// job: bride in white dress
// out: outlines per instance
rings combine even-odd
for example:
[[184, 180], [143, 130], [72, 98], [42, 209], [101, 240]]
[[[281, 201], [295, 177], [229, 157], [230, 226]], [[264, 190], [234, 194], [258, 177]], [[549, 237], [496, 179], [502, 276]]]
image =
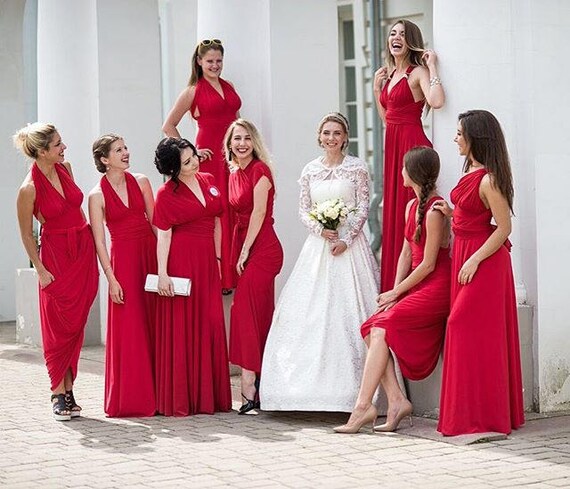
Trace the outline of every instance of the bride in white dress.
[[[344, 155], [348, 142], [348, 122], [342, 114], [332, 113], [323, 118], [318, 127], [318, 143], [324, 150], [324, 155], [308, 163], [303, 170], [299, 181], [301, 188], [299, 211], [300, 219], [310, 232], [276, 306], [263, 358], [260, 392], [261, 409], [289, 411], [330, 411], [351, 412], [357, 396], [366, 355], [366, 346], [360, 334], [360, 326], [377, 308], [376, 300], [379, 283], [379, 270], [362, 229], [367, 220], [369, 205], [369, 174], [367, 164], [356, 157]], [[314, 205], [332, 198], [342, 198], [349, 208], [355, 209], [336, 232], [324, 229], [322, 225], [308, 216]]]

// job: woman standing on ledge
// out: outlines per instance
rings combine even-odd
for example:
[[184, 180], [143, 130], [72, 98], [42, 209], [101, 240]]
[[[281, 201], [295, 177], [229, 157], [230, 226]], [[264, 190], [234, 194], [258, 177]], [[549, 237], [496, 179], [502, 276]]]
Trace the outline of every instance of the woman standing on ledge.
[[431, 50], [424, 50], [424, 44], [421, 32], [417, 25], [404, 19], [395, 22], [389, 33], [386, 46], [387, 58], [387, 65], [376, 71], [374, 79], [374, 92], [379, 115], [386, 125], [384, 165], [384, 184], [380, 290], [385, 291], [393, 289], [398, 259], [404, 238], [405, 223], [404, 218], [406, 205], [414, 196], [412, 190], [404, 188], [402, 177], [403, 158], [407, 151], [416, 146], [432, 146], [423, 130], [421, 116], [425, 104], [434, 109], [442, 107], [445, 101], [445, 95], [436, 69], [437, 59], [436, 54]]
[[[21, 238], [27, 253], [38, 274], [40, 315], [44, 356], [51, 382], [53, 417], [60, 422], [80, 415], [82, 409], [75, 401], [73, 389], [87, 318], [98, 287], [98, 276], [97, 263], [92, 233], [81, 208], [83, 194], [74, 182], [70, 164], [64, 161], [65, 146], [56, 128], [52, 125], [38, 122], [23, 128], [14, 135], [14, 143], [25, 155], [35, 160], [19, 191], [17, 199], [17, 209]], [[33, 217], [40, 222], [42, 228], [39, 252], [33, 233]]]
[[455, 139], [461, 156], [465, 156], [464, 175], [451, 193], [451, 201], [455, 206], [454, 211], [443, 201], [436, 202], [433, 207], [453, 217], [452, 224], [454, 239], [452, 260], [451, 310], [447, 325], [443, 361], [443, 369], [438, 430], [444, 435], [456, 435], [489, 432], [509, 433], [524, 423], [521, 371], [517, 311], [508, 237], [511, 231], [511, 217], [514, 193], [509, 157], [503, 133], [498, 121], [490, 112], [483, 110], [471, 110], [460, 115]]
[[228, 205], [228, 189], [229, 169], [223, 153], [223, 138], [229, 126], [239, 115], [241, 100], [231, 83], [221, 78], [223, 66], [224, 48], [219, 39], [202, 40], [197, 46], [192, 57], [192, 73], [187, 87], [181, 92], [163, 126], [163, 130], [167, 137], [181, 137], [176, 127], [187, 111], [197, 121], [198, 127], [196, 142], [201, 158], [200, 171], [212, 174], [215, 180], [216, 187], [220, 190], [223, 213], [220, 217], [222, 236], [221, 260], [222, 286], [224, 294], [229, 294], [235, 286], [236, 276], [230, 261], [233, 221]]
[[[107, 134], [97, 139], [92, 146], [96, 169], [104, 175], [89, 196], [89, 214], [98, 256], [109, 287], [105, 374], [105, 395], [104, 410], [109, 417], [128, 417], [153, 416], [156, 410], [152, 354], [155, 323], [155, 295], [144, 291], [145, 279], [148, 273], [157, 273], [156, 238], [150, 223], [153, 215], [154, 200], [151, 185], [146, 175], [128, 173], [130, 154], [122, 137], [114, 134]], [[107, 250], [105, 231], [105, 222], [111, 237], [111, 255]]]

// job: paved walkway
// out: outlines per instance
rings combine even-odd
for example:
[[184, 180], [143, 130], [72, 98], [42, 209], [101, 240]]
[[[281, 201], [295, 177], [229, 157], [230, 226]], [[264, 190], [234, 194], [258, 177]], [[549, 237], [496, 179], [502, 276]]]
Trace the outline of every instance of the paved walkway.
[[156, 487], [315, 488], [413, 488], [570, 487], [570, 416], [532, 420], [508, 439], [468, 445], [465, 440], [446, 439], [435, 434], [435, 421], [415, 418], [413, 427], [394, 434], [335, 435], [330, 428], [346, 420], [346, 415], [325, 413], [290, 413], [237, 416], [235, 412], [212, 416], [203, 415], [184, 418], [107, 419], [102, 410], [103, 382], [103, 348], [84, 348], [76, 392], [86, 416], [63, 423], [55, 422], [50, 416], [48, 380], [40, 350], [14, 344], [14, 327], [0, 326], [0, 488], [152, 488]]

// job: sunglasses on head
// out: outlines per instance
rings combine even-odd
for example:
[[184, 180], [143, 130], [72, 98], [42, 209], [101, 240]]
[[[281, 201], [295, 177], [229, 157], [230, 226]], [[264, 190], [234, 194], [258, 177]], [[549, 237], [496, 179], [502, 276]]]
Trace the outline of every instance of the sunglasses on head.
[[218, 39], [205, 39], [200, 42], [200, 45], [203, 46], [218, 45], [222, 45], [222, 41]]

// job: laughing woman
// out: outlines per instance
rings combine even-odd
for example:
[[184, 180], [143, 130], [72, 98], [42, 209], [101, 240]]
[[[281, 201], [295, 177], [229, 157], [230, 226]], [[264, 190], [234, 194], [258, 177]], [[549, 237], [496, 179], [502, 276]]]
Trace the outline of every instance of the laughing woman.
[[[155, 296], [143, 290], [147, 273], [156, 273], [156, 238], [150, 223], [153, 215], [154, 200], [149, 180], [144, 175], [128, 173], [130, 155], [122, 137], [114, 134], [107, 134], [97, 139], [93, 145], [93, 155], [97, 170], [105, 175], [89, 195], [89, 213], [99, 259], [109, 285], [109, 291], [105, 375], [105, 413], [111, 417], [127, 417], [150, 416], [155, 414], [155, 401], [152, 356], [155, 319]], [[108, 226], [111, 239], [111, 254], [107, 250], [104, 223]]]
[[[70, 164], [64, 160], [65, 146], [56, 128], [52, 124], [34, 123], [18, 131], [14, 136], [14, 144], [27, 156], [35, 160], [18, 193], [17, 204], [18, 219], [22, 241], [29, 257], [38, 274], [40, 317], [44, 355], [51, 382], [53, 415], [56, 420], [63, 421], [80, 415], [81, 409], [74, 400], [73, 387], [87, 318], [98, 287], [98, 270], [92, 233], [81, 208], [83, 194], [74, 182]], [[33, 217], [41, 224], [41, 244], [39, 251], [33, 233]]]

